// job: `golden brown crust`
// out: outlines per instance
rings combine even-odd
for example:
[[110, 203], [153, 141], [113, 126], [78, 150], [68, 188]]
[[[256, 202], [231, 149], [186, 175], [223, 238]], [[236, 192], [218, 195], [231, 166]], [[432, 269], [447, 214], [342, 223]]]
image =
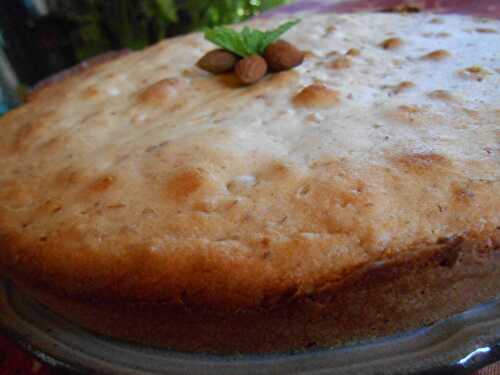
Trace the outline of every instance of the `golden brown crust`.
[[[290, 40], [303, 49], [314, 51], [298, 69], [269, 76], [251, 87], [241, 87], [231, 74], [214, 77], [194, 67], [198, 57], [212, 47], [197, 34], [165, 41], [142, 52], [130, 54], [67, 79], [40, 92], [33, 101], [0, 119], [0, 268], [17, 282], [41, 286], [60, 296], [95, 299], [100, 301], [181, 304], [227, 313], [281, 303], [281, 296], [307, 297], [337, 290], [355, 271], [435, 244], [439, 238], [459, 237], [493, 249], [500, 227], [499, 108], [499, 78], [491, 59], [496, 47], [491, 41], [495, 33], [468, 34], [464, 30], [476, 23], [471, 17], [448, 17], [443, 24], [431, 24], [429, 15], [405, 17], [395, 15], [311, 16], [289, 34]], [[420, 25], [434, 32], [450, 32], [441, 47], [450, 53], [447, 59], [428, 61], [419, 57], [434, 51], [420, 34]], [[330, 69], [337, 56], [330, 51], [347, 51], [354, 47], [363, 52], [343, 69]], [[389, 32], [404, 36], [404, 43], [389, 51], [379, 47]], [[325, 29], [321, 34], [302, 32], [315, 26]], [[334, 23], [338, 31], [331, 35], [325, 31]], [[387, 86], [394, 86], [399, 94], [389, 95]], [[276, 20], [258, 21], [273, 26]]]
[[[327, 108], [339, 104], [340, 100], [340, 93], [329, 88], [324, 85], [320, 84], [312, 84], [302, 89], [297, 93], [293, 99], [293, 104], [298, 107], [317, 108]], [[334, 63], [338, 63], [337, 59]]]
[[387, 263], [372, 265], [351, 275], [341, 287], [334, 290], [325, 287], [321, 292], [297, 298], [295, 288], [269, 299], [258, 309], [243, 310], [223, 315], [201, 309], [192, 309], [188, 303], [176, 306], [147, 303], [109, 303], [92, 300], [80, 300], [63, 298], [39, 289], [29, 288], [35, 297], [70, 320], [101, 334], [141, 343], [187, 351], [226, 353], [250, 352], [259, 353], [308, 349], [314, 346], [331, 347], [391, 334], [424, 326], [497, 296], [500, 285], [500, 247], [496, 244], [496, 251], [489, 247], [480, 247], [457, 236], [450, 239], [442, 239], [435, 245]]

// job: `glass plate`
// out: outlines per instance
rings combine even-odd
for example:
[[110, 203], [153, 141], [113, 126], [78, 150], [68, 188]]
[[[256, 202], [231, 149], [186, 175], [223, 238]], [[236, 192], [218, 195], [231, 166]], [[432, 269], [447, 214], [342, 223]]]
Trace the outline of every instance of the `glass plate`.
[[66, 367], [81, 373], [118, 374], [179, 374], [202, 375], [285, 374], [321, 375], [383, 374], [467, 374], [500, 359], [500, 298], [425, 328], [399, 335], [357, 343], [348, 346], [279, 354], [223, 356], [183, 353], [131, 344], [95, 335], [72, 324], [31, 299], [7, 281], [0, 281], [0, 326], [2, 330], [42, 360], [56, 366]]
[[[95, 335], [74, 325], [33, 301], [6, 281], [0, 281], [0, 329], [42, 360], [52, 365], [67, 368], [80, 373], [86, 373], [138, 375], [162, 374], [219, 375], [269, 374], [306, 375], [350, 375], [469, 374], [489, 364], [500, 360], [500, 298], [424, 328], [407, 333], [330, 349], [317, 349], [300, 352], [263, 355], [220, 356], [183, 353], [131, 344]], [[271, 16], [275, 14], [290, 15], [303, 11], [318, 12], [347, 12], [383, 9], [401, 2], [396, 0], [354, 0], [350, 1], [330, 0], [303, 0], [263, 16]], [[432, 10], [444, 13], [461, 13], [500, 18], [500, 7], [487, 0], [448, 0], [439, 3], [441, 7]], [[421, 0], [419, 4], [427, 4]]]

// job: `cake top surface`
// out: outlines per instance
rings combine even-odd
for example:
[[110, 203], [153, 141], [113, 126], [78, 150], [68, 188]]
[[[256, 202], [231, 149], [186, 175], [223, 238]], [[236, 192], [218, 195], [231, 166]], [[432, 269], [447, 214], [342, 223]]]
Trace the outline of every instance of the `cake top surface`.
[[[305, 295], [330, 289], [355, 270], [406, 252], [411, 253], [457, 235], [472, 238], [485, 247], [497, 243], [500, 219], [500, 22], [461, 16], [374, 14], [337, 15], [299, 15], [303, 21], [284, 37], [306, 52], [306, 61], [296, 69], [271, 75], [253, 86], [240, 86], [232, 74], [214, 76], [195, 67], [197, 59], [214, 47], [198, 33], [167, 40], [152, 47], [88, 69], [38, 92], [31, 102], [0, 118], [0, 264], [11, 277], [75, 295], [135, 301], [169, 301], [235, 308], [260, 305], [280, 295]], [[283, 19], [253, 20], [255, 27], [272, 28]]]

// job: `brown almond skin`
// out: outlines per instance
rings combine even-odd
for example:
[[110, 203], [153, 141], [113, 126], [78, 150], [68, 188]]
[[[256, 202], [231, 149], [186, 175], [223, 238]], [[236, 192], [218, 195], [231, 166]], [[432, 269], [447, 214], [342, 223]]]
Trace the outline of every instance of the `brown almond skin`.
[[264, 56], [268, 64], [270, 70], [276, 72], [287, 70], [291, 69], [303, 63], [304, 57], [304, 53], [288, 42], [283, 40], [278, 40], [267, 47], [265, 51]]
[[266, 75], [268, 68], [267, 63], [265, 59], [259, 55], [251, 55], [239, 61], [236, 65], [235, 70], [235, 74], [243, 84], [252, 84], [258, 81]]
[[213, 74], [222, 74], [233, 70], [235, 66], [238, 61], [238, 57], [232, 53], [223, 49], [215, 49], [205, 54], [197, 63], [198, 67]]

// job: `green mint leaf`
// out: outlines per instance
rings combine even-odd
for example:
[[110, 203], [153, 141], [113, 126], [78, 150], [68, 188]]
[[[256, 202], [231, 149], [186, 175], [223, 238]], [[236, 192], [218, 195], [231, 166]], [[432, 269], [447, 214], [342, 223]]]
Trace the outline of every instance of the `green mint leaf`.
[[264, 36], [261, 40], [258, 51], [261, 54], [263, 54], [266, 48], [271, 44], [277, 40], [285, 33], [290, 29], [299, 23], [300, 21], [299, 19], [287, 22], [279, 26], [275, 29], [265, 32]]
[[268, 45], [276, 41], [282, 35], [291, 28], [300, 22], [300, 20], [296, 20], [287, 22], [272, 30], [268, 31], [262, 31], [245, 27], [239, 32], [227, 27], [221, 26], [206, 30], [204, 35], [206, 39], [217, 45], [242, 57], [249, 56], [255, 54], [263, 54]]
[[215, 44], [242, 57], [248, 56], [248, 51], [244, 42], [239, 33], [232, 29], [224, 27], [217, 27], [210, 29], [205, 32], [205, 38]]
[[264, 32], [257, 30], [252, 29], [245, 27], [240, 34], [243, 42], [246, 48], [250, 55], [258, 53], [260, 43], [264, 35]]

